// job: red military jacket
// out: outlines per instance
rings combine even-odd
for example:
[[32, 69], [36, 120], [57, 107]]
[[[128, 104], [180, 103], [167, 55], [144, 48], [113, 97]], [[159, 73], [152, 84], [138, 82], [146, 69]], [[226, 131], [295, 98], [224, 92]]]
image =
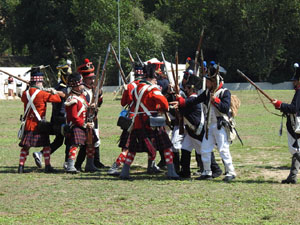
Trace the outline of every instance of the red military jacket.
[[[152, 115], [156, 114], [160, 111], [167, 111], [169, 107], [167, 99], [162, 94], [159, 86], [151, 84], [151, 83], [143, 81], [141, 81], [138, 85], [136, 89], [138, 96], [141, 89], [146, 85], [147, 85], [147, 87], [141, 99], [141, 103], [145, 106]], [[138, 113], [135, 118], [134, 123], [134, 128], [132, 129], [139, 129], [143, 128], [150, 129], [149, 122], [148, 124], [149, 118], [149, 116], [145, 113], [144, 109], [143, 109], [140, 104], [138, 111]], [[134, 112], [135, 107], [137, 103], [137, 99], [135, 95], [135, 90], [134, 90], [132, 95], [134, 103], [133, 105], [133, 109], [130, 113]]]
[[[54, 95], [45, 91], [41, 90], [36, 96], [33, 102], [34, 105], [41, 118], [44, 119], [46, 115], [46, 103], [49, 102], [59, 103], [61, 100], [60, 96], [57, 94]], [[35, 131], [37, 126], [38, 120], [33, 111], [31, 107], [28, 113], [25, 126], [25, 130], [28, 131]], [[22, 95], [21, 100], [24, 104], [24, 112], [26, 108], [27, 107], [28, 101], [25, 90]], [[37, 89], [38, 88], [30, 87], [29, 92], [30, 96], [34, 95], [33, 94]]]
[[84, 95], [85, 94], [77, 95], [76, 94], [71, 92], [71, 94], [67, 99], [65, 103], [66, 109], [66, 116], [67, 122], [69, 125], [73, 125], [79, 127], [85, 127], [86, 114], [87, 112], [88, 103]]
[[132, 91], [136, 88], [140, 81], [141, 80], [135, 80], [133, 81], [127, 85], [127, 89], [124, 90], [121, 101], [121, 104], [124, 108], [124, 106], [129, 105], [131, 104], [133, 100], [132, 95]]

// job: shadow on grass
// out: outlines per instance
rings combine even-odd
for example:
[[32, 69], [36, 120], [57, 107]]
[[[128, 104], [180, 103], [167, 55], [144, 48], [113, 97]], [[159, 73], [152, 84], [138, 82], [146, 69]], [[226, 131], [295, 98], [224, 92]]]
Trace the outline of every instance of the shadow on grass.
[[[17, 174], [18, 168], [18, 166], [0, 166], [0, 174], [6, 174], [4, 173], [10, 174], [8, 173]], [[25, 166], [24, 169], [24, 173], [44, 173], [44, 168], [38, 168], [35, 166]], [[62, 169], [56, 169], [55, 167], [56, 172], [51, 174], [62, 174], [66, 172]]]
[[254, 166], [257, 168], [269, 169], [276, 170], [288, 170], [291, 168], [287, 166], [277, 166], [279, 167], [273, 166], [268, 166], [270, 165], [266, 166], [261, 165], [259, 166]]

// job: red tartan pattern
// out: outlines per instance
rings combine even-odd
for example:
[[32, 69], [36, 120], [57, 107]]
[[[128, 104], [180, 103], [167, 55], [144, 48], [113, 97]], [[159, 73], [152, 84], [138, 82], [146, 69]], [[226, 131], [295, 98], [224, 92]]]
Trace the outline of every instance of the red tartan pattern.
[[143, 134], [143, 130], [141, 129], [136, 129], [131, 132], [130, 136], [129, 149], [130, 152], [149, 152], [145, 143], [144, 138], [149, 138], [152, 142], [156, 150], [160, 150], [162, 151], [166, 149], [172, 148], [172, 144], [167, 133], [163, 130], [159, 130], [146, 129], [145, 132], [145, 137]]
[[49, 135], [45, 134], [39, 134], [35, 132], [31, 131], [26, 131], [25, 129], [24, 134], [24, 135], [22, 139], [19, 144], [20, 147], [41, 147], [50, 146], [50, 144]]

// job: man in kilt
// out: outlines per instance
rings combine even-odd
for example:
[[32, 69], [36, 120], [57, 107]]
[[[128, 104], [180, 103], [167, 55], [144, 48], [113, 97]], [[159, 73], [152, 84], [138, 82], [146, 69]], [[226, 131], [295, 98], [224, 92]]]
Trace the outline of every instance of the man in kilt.
[[287, 127], [288, 144], [289, 150], [292, 156], [290, 172], [287, 178], [281, 181], [284, 184], [297, 184], [297, 177], [298, 171], [300, 167], [300, 137], [299, 130], [296, 134], [295, 130], [297, 129], [295, 120], [299, 117], [300, 111], [300, 74], [299, 63], [294, 63], [295, 73], [291, 80], [293, 84], [295, 91], [292, 101], [290, 104], [277, 100], [276, 99], [272, 102], [276, 109], [277, 109], [284, 113], [287, 117], [286, 127]]
[[[86, 122], [86, 115], [87, 111], [88, 103], [83, 92], [84, 88], [82, 78], [80, 74], [75, 72], [69, 76], [68, 83], [68, 87], [72, 88], [71, 92], [65, 103], [66, 109], [67, 123], [71, 128], [70, 132], [66, 135], [68, 145], [70, 146], [69, 152], [69, 156], [67, 166], [67, 170], [66, 168], [67, 173], [76, 173], [78, 172], [74, 165], [74, 160], [75, 162], [77, 152], [79, 147], [86, 144], [86, 128], [94, 129], [94, 122]], [[94, 132], [93, 131], [93, 144], [98, 140]]]
[[[143, 66], [139, 63], [135, 63], [134, 68], [135, 74], [134, 72], [135, 80], [125, 86], [125, 89], [122, 95], [121, 101], [121, 105], [124, 107], [128, 107], [128, 111], [134, 112], [133, 98], [132, 95], [133, 91], [137, 86], [144, 76], [144, 70]], [[122, 151], [115, 161], [112, 166], [108, 171], [109, 176], [110, 175], [119, 175], [120, 173], [119, 169], [121, 165], [121, 163], [124, 163], [128, 152], [129, 138], [129, 133], [127, 129], [123, 129], [120, 137], [120, 141], [118, 146], [122, 149]], [[153, 160], [151, 155], [148, 161], [148, 165], [147, 172], [150, 173], [160, 172], [158, 167], [155, 165], [155, 161]], [[133, 114], [129, 112], [129, 117], [132, 118]]]
[[[54, 87], [55, 91], [61, 94], [61, 102], [57, 103], [52, 103], [52, 113], [51, 118], [52, 132], [55, 136], [55, 138], [51, 144], [50, 143], [51, 152], [50, 154], [54, 153], [55, 151], [63, 145], [64, 141], [64, 136], [61, 131], [62, 127], [66, 124], [65, 111], [65, 102], [67, 94], [67, 79], [69, 75], [71, 70], [70, 66], [68, 64], [64, 65], [55, 67], [59, 70], [60, 78], [60, 82]], [[33, 155], [37, 167], [41, 168], [42, 166], [42, 159], [43, 151], [39, 151], [41, 152], [34, 152]], [[66, 146], [65, 153], [65, 161], [64, 166], [66, 166], [66, 164], [68, 157], [68, 152], [69, 148], [70, 147]]]
[[151, 127], [149, 121], [150, 117], [156, 117], [160, 111], [167, 111], [169, 107], [167, 99], [162, 95], [160, 89], [156, 84], [156, 78], [155, 69], [151, 66], [147, 66], [146, 70], [145, 79], [141, 81], [132, 93], [134, 109], [132, 120], [133, 119], [129, 140], [129, 151], [125, 159], [125, 162], [120, 177], [122, 179], [129, 179], [129, 174], [130, 166], [132, 163], [137, 152], [149, 152], [154, 160], [156, 154], [156, 150], [163, 150], [166, 160], [168, 171], [167, 176], [172, 179], [178, 179], [179, 177], [176, 173], [174, 168], [173, 161], [172, 144], [163, 126]]
[[[82, 163], [84, 162], [86, 155], [88, 155], [86, 164], [85, 168], [85, 172], [93, 172], [98, 171], [98, 168], [105, 168], [105, 164], [104, 166], [100, 161], [100, 141], [98, 125], [98, 121], [96, 118], [95, 123], [94, 132], [97, 136], [98, 141], [95, 144], [94, 148], [92, 149], [88, 149], [87, 150], [86, 145], [82, 145], [80, 148], [75, 164], [75, 166], [77, 170], [81, 170]], [[84, 88], [83, 93], [89, 105], [91, 104], [93, 92], [93, 87], [95, 84], [95, 80], [96, 76], [94, 72], [95, 69], [93, 64], [89, 59], [85, 59], [84, 64], [80, 65], [77, 69], [78, 72], [82, 75], [83, 79]], [[102, 95], [99, 95], [98, 107], [100, 107], [103, 101]]]
[[[24, 134], [19, 144], [20, 147], [22, 147], [20, 155], [19, 167], [18, 168], [18, 173], [24, 173], [24, 165], [28, 155], [30, 147], [43, 147], [43, 154], [45, 162], [45, 173], [51, 173], [56, 171], [51, 167], [50, 162], [50, 154], [51, 150], [50, 146], [49, 133], [47, 133], [47, 128], [46, 131], [38, 128], [38, 123], [45, 119], [46, 113], [46, 103], [49, 102], [57, 103], [61, 101], [59, 94], [49, 93], [40, 89], [44, 88], [43, 87], [43, 74], [39, 68], [32, 68], [31, 71], [30, 85], [28, 90], [23, 92], [21, 99], [24, 104], [24, 109], [26, 120]], [[28, 110], [25, 109], [28, 107]]]

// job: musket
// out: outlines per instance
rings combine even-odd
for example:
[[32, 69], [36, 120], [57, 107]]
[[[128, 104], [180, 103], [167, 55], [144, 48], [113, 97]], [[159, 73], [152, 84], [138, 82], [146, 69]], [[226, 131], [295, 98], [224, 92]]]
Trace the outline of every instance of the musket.
[[17, 76], [11, 74], [5, 71], [1, 70], [0, 71], [1, 72], [16, 79], [25, 83], [29, 85], [30, 82], [21, 78], [20, 78]]
[[275, 100], [268, 95], [260, 88], [249, 78], [242, 72], [238, 69], [237, 70], [238, 74], [239, 74], [243, 77], [251, 84], [260, 92], [271, 102]]
[[111, 47], [112, 52], [115, 60], [120, 72], [122, 79], [124, 84], [127, 84], [126, 77], [121, 66], [116, 54], [116, 53], [112, 45], [110, 45]]
[[[211, 101], [208, 102], [207, 117], [206, 116], [207, 120], [205, 124], [205, 136], [207, 140], [208, 138], [208, 126], [209, 128], [208, 122], [210, 115], [209, 116], [211, 107]], [[214, 75], [218, 75], [219, 71], [219, 65], [218, 63], [216, 71]], [[212, 95], [214, 95], [216, 92], [218, 87], [216, 87], [211, 94]], [[209, 73], [209, 70], [208, 71]]]
[[144, 64], [142, 60], [140, 58], [138, 53], [136, 53], [138, 59], [142, 66], [143, 65], [144, 67]]
[[135, 62], [132, 56], [129, 48], [127, 47], [126, 49], [128, 53], [131, 63], [134, 63]]
[[162, 51], [161, 54], [164, 64], [164, 69], [169, 81], [170, 82], [168, 70], [166, 65], [166, 61], [164, 55], [164, 54]]
[[[175, 109], [175, 116], [179, 123], [179, 134], [184, 134], [183, 118], [178, 109]], [[175, 76], [175, 72], [174, 71], [172, 61], [171, 64], [171, 68], [173, 77], [175, 84], [175, 94], [179, 95], [178, 79], [178, 75], [176, 78]]]
[[200, 67], [201, 65], [201, 73], [203, 81], [202, 84], [202, 90], [206, 90], [206, 80], [205, 75], [204, 60], [203, 52], [201, 49]]
[[176, 78], [173, 66], [173, 64], [171, 61], [171, 69], [174, 82], [175, 88], [174, 86], [175, 90], [175, 93], [178, 94], [179, 94], [178, 84], [178, 80]]
[[[178, 65], [179, 64], [178, 60], [179, 62], [178, 57], [178, 52], [176, 51], [175, 55], [176, 69], [176, 82], [178, 86]], [[178, 91], [179, 93], [179, 90]]]
[[[94, 88], [98, 86], [99, 78], [100, 71], [101, 61], [101, 56], [99, 56], [97, 68], [96, 73], [95, 86], [94, 84], [93, 91], [92, 102], [95, 102], [96, 95], [100, 94], [98, 93], [96, 93], [96, 88]], [[99, 90], [98, 91], [99, 93]]]
[[198, 59], [202, 44], [203, 40], [204, 32], [204, 27], [203, 27], [201, 32], [199, 41], [196, 52], [195, 57], [195, 61], [194, 70], [195, 74], [196, 72], [198, 61]]
[[[88, 105], [87, 111], [86, 122], [93, 122], [95, 119], [97, 112], [97, 105], [96, 107], [97, 102], [95, 102], [95, 98], [99, 95], [98, 91], [97, 93], [94, 87], [93, 90], [92, 95], [92, 99], [91, 103], [95, 103], [95, 106]], [[86, 142], [86, 146], [88, 149], [92, 149], [94, 147], [93, 144], [93, 130], [89, 128], [89, 129], [86, 130], [86, 137], [87, 135]], [[101, 60], [101, 56], [100, 55], [98, 62], [98, 64], [96, 74], [96, 78], [95, 82], [96, 86], [98, 86], [100, 69]]]
[[[170, 84], [170, 79], [168, 71], [166, 64], [166, 62], [163, 52], [161, 52], [162, 57], [164, 64], [164, 69], [168, 79], [168, 80]], [[164, 112], [166, 120], [166, 123], [170, 129], [173, 129], [173, 126], [172, 126], [170, 118], [166, 112]]]
[[109, 43], [107, 50], [104, 62], [102, 69], [101, 78], [96, 87], [95, 94], [96, 94], [95, 99], [95, 101], [94, 101], [97, 105], [99, 96], [99, 91], [102, 89], [104, 82], [106, 70], [106, 67], [107, 63], [111, 48], [110, 49], [110, 45]]
[[73, 48], [70, 43], [68, 39], [66, 39], [68, 45], [70, 49], [74, 63], [74, 68], [75, 66], [74, 71], [76, 71], [77, 65], [76, 67], [76, 62], [74, 53]]

